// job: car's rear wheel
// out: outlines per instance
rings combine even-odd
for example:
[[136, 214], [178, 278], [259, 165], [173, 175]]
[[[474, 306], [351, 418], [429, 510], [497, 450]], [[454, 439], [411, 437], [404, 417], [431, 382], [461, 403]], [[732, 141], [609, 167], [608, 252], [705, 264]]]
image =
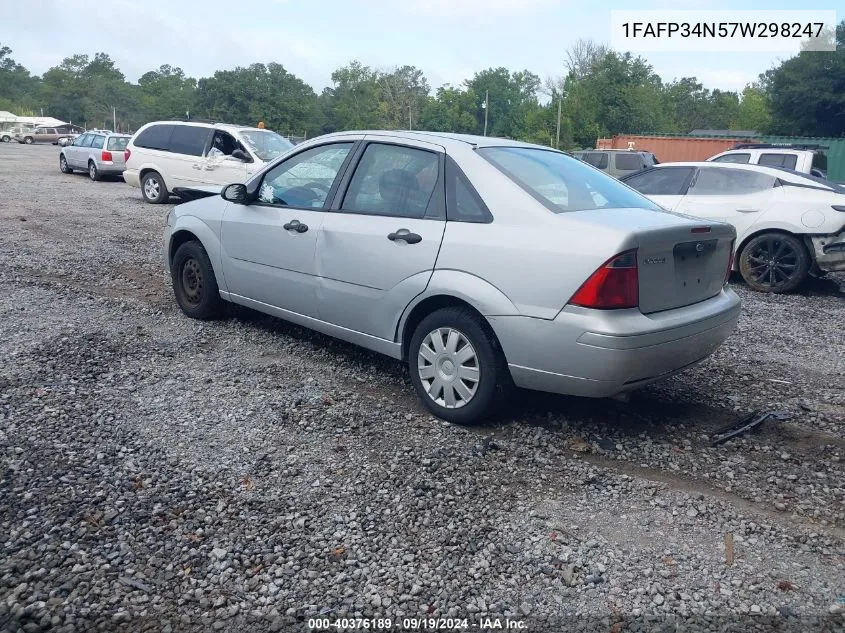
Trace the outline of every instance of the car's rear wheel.
[[101, 177], [99, 172], [94, 161], [89, 161], [88, 166], [88, 172], [89, 176], [92, 181], [99, 181]]
[[177, 249], [171, 264], [171, 273], [175, 296], [178, 304], [184, 313], [191, 318], [205, 320], [217, 318], [223, 314], [224, 303], [219, 294], [219, 290], [210, 260], [203, 246], [197, 241], [191, 241], [183, 244]]
[[3, 135], [1, 140], [3, 141], [1, 142], [10, 142], [11, 138], [11, 137], [7, 135]]
[[61, 172], [67, 174], [73, 173], [72, 167], [70, 168], [64, 155], [65, 154], [61, 154], [59, 162]]
[[789, 292], [795, 289], [806, 279], [810, 266], [810, 258], [802, 242], [794, 236], [783, 233], [764, 233], [752, 239], [743, 249], [739, 259], [739, 269], [743, 278], [752, 289], [762, 292], [779, 293]]
[[503, 355], [492, 331], [482, 318], [465, 308], [454, 307], [440, 309], [423, 318], [413, 333], [409, 347], [408, 360], [411, 381], [426, 407], [438, 417], [457, 424], [471, 424], [479, 421], [493, 412], [510, 389], [511, 382]]
[[162, 177], [158, 172], [151, 171], [144, 174], [141, 182], [142, 196], [146, 202], [154, 204], [160, 204], [168, 201], [168, 192], [164, 181]]

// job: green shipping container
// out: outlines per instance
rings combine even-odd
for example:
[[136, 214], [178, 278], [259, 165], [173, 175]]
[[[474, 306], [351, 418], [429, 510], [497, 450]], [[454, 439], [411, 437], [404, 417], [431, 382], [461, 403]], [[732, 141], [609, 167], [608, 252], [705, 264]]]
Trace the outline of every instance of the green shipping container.
[[845, 138], [800, 137], [780, 136], [763, 136], [754, 138], [754, 142], [778, 144], [815, 144], [828, 148], [824, 151], [827, 156], [827, 178], [835, 182], [845, 183]]

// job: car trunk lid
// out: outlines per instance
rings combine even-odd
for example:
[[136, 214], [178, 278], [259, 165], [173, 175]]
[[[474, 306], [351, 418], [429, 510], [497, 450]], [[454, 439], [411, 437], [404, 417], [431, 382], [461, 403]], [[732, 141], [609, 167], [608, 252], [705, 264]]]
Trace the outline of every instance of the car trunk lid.
[[639, 292], [639, 310], [646, 314], [677, 308], [703, 301], [718, 294], [724, 285], [736, 234], [735, 229], [730, 225], [718, 222], [708, 222], [673, 212], [633, 209], [606, 209], [578, 212], [591, 222], [609, 226], [628, 233], [628, 237], [620, 244], [619, 251], [636, 248]]

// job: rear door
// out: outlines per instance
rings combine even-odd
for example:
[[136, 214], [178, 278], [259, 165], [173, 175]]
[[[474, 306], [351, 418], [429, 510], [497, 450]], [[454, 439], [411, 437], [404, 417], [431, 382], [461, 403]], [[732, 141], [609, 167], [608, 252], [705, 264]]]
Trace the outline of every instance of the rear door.
[[686, 195], [675, 210], [696, 217], [730, 223], [734, 226], [740, 240], [754, 224], [783, 193], [780, 189], [775, 187], [776, 177], [757, 171], [752, 168], [733, 168], [714, 166], [700, 166], [689, 187]]
[[433, 271], [445, 229], [444, 148], [432, 143], [368, 135], [353, 171], [345, 176], [339, 193], [326, 217], [317, 247], [318, 300], [321, 320], [387, 340], [393, 340], [397, 315], [426, 287]]
[[72, 167], [83, 169], [86, 168], [87, 156], [94, 134], [86, 133], [76, 139], [73, 145], [66, 150], [66, 156]]
[[174, 125], [169, 142], [170, 151], [165, 154], [166, 168], [167, 173], [163, 175], [169, 191], [176, 187], [190, 187], [196, 184], [217, 184], [215, 180], [203, 171], [199, 162], [204, 153], [210, 136], [213, 130], [209, 127], [190, 125]]
[[691, 179], [695, 171], [693, 167], [667, 166], [652, 169], [633, 175], [624, 178], [623, 182], [649, 198], [662, 207], [669, 210], [675, 210], [682, 200]]

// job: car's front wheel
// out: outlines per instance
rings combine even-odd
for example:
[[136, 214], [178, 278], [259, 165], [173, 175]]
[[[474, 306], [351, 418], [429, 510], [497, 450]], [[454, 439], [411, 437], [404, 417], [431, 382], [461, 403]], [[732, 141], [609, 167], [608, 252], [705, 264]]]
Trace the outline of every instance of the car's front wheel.
[[61, 173], [69, 174], [73, 173], [73, 169], [69, 167], [65, 156], [61, 153], [59, 163]]
[[206, 320], [217, 318], [223, 313], [224, 302], [220, 297], [215, 275], [209, 257], [202, 245], [197, 241], [190, 241], [183, 244], [177, 249], [171, 264], [171, 273], [175, 296], [178, 304], [184, 313], [191, 318]]
[[3, 141], [1, 142], [6, 142], [6, 143], [10, 142], [11, 138], [11, 137], [7, 135], [3, 135], [1, 140]]
[[810, 258], [803, 244], [797, 237], [783, 233], [764, 233], [752, 239], [743, 249], [739, 259], [739, 269], [743, 278], [752, 289], [762, 292], [779, 293], [789, 292], [795, 289], [806, 279], [810, 266]]
[[27, 137], [24, 138], [24, 144], [33, 144], [34, 140], [32, 137], [27, 136]]
[[144, 174], [141, 182], [142, 196], [146, 202], [154, 204], [160, 204], [168, 201], [168, 192], [164, 181], [162, 177], [158, 172], [151, 171]]
[[411, 381], [426, 407], [437, 416], [453, 423], [468, 424], [478, 422], [493, 412], [504, 400], [504, 396], [510, 389], [511, 381], [504, 358], [492, 331], [483, 319], [467, 309], [456, 307], [437, 310], [424, 318], [415, 329], [410, 342], [408, 360]]

